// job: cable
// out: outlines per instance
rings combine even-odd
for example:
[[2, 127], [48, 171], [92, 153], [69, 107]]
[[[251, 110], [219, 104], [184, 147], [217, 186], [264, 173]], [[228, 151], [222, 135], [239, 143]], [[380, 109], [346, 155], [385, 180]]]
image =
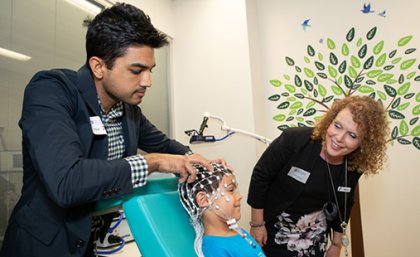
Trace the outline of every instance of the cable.
[[234, 134], [236, 133], [234, 132], [229, 132], [228, 134], [221, 138], [216, 139], [215, 141], [221, 141], [225, 139]]
[[[118, 236], [112, 235], [110, 235], [108, 239], [115, 243], [116, 242], [121, 242], [121, 245], [118, 247], [114, 249], [107, 251], [96, 251], [96, 254], [102, 254], [106, 255], [113, 254], [119, 251], [124, 247], [126, 243], [124, 239]], [[114, 241], [114, 240], [118, 240], [119, 241]]]

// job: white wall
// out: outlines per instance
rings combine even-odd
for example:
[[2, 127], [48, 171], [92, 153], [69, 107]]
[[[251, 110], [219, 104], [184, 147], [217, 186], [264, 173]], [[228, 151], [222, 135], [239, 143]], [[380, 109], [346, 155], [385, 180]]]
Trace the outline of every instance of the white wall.
[[[231, 127], [254, 132], [253, 98], [251, 84], [251, 76], [245, 1], [241, 0], [222, 1], [218, 0], [201, 1], [190, 0], [174, 1], [173, 5], [175, 14], [175, 34], [173, 42], [173, 69], [175, 116], [175, 137], [187, 144], [189, 139], [184, 133], [185, 129], [199, 129], [204, 112], [223, 117]], [[256, 161], [256, 146], [258, 142], [251, 138], [240, 135], [235, 135], [229, 139], [218, 143], [201, 145], [191, 145], [192, 150], [209, 158], [225, 158], [236, 172], [239, 183], [239, 188], [244, 196], [242, 207], [243, 216], [241, 221], [245, 227], [249, 220], [250, 210], [246, 203], [246, 193], [252, 168]], [[221, 124], [214, 120], [209, 122], [209, 129], [204, 132], [214, 135], [219, 138], [224, 135], [220, 130]]]
[[[420, 2], [413, 0], [390, 1], [386, 0], [371, 2], [376, 14], [362, 15], [360, 11], [365, 1], [325, 0], [320, 1], [268, 0], [227, 1], [213, 0], [199, 1], [192, 0], [137, 1], [153, 9], [147, 10], [157, 27], [174, 37], [172, 52], [173, 64], [172, 80], [173, 88], [174, 137], [187, 144], [189, 139], [183, 132], [188, 129], [198, 129], [204, 111], [221, 116], [233, 127], [255, 132], [274, 139], [279, 133], [272, 118], [276, 113], [276, 105], [265, 100], [274, 92], [268, 81], [290, 71], [283, 58], [289, 56], [302, 63], [308, 43], [317, 48], [326, 48], [325, 44], [319, 42], [321, 38], [342, 38], [350, 28], [355, 27], [358, 35], [363, 35], [374, 26], [378, 27], [377, 37], [384, 39], [390, 46], [403, 36], [414, 35], [411, 46], [419, 47], [420, 34], [416, 33], [420, 24], [418, 17]], [[419, 151], [410, 146], [403, 146], [397, 143], [389, 148], [389, 166], [381, 174], [362, 179], [360, 184], [362, 217], [365, 249], [365, 257], [415, 256], [420, 249], [417, 238], [417, 232], [420, 227], [418, 198], [420, 197], [418, 162]], [[192, 146], [193, 150], [210, 158], [224, 157], [237, 172], [241, 191], [244, 196], [242, 226], [246, 227], [249, 219], [249, 207], [245, 204], [249, 177], [262, 148], [260, 143], [244, 136], [237, 135], [221, 143]], [[207, 133], [221, 136], [217, 122], [210, 122]], [[307, 18], [311, 19], [311, 27], [305, 32], [300, 25]], [[387, 18], [378, 17], [377, 12], [387, 10]], [[419, 59], [418, 49], [414, 54]], [[159, 12], [158, 8], [163, 8], [163, 13]]]

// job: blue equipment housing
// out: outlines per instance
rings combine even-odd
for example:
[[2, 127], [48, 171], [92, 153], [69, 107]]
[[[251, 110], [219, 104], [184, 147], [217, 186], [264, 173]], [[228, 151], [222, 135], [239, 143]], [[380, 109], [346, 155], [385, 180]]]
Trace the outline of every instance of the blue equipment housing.
[[121, 206], [125, 214], [129, 227], [137, 245], [143, 257], [196, 257], [194, 246], [195, 233], [189, 221], [189, 217], [182, 205], [179, 199], [178, 190], [178, 177], [165, 177], [159, 178], [149, 179], [147, 184], [143, 187], [136, 188], [133, 193], [122, 197], [100, 201], [97, 205], [97, 211], [101, 212]]

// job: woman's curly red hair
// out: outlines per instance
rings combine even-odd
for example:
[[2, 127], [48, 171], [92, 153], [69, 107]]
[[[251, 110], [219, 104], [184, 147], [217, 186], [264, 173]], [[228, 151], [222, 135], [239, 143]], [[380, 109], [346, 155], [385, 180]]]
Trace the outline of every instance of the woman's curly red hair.
[[322, 140], [324, 145], [327, 129], [334, 120], [339, 112], [347, 107], [352, 114], [354, 122], [358, 125], [358, 131], [361, 137], [361, 143], [359, 148], [347, 156], [348, 160], [348, 170], [361, 172], [365, 174], [376, 174], [382, 169], [386, 160], [387, 139], [389, 132], [388, 121], [384, 110], [382, 104], [367, 96], [350, 96], [343, 99], [335, 101], [331, 107], [316, 125], [312, 135], [312, 139]]

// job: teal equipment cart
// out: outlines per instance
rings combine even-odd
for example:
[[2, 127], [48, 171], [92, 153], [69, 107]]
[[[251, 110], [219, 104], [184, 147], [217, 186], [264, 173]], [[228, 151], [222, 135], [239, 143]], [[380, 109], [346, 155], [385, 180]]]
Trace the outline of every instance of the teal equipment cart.
[[189, 217], [180, 202], [177, 189], [178, 185], [178, 178], [174, 177], [157, 178], [149, 179], [147, 185], [143, 187], [136, 188], [133, 193], [122, 197], [100, 201], [97, 205], [97, 212], [103, 212], [121, 206], [125, 214], [129, 227], [137, 245], [143, 257], [196, 257], [194, 246], [195, 232], [189, 222]]

